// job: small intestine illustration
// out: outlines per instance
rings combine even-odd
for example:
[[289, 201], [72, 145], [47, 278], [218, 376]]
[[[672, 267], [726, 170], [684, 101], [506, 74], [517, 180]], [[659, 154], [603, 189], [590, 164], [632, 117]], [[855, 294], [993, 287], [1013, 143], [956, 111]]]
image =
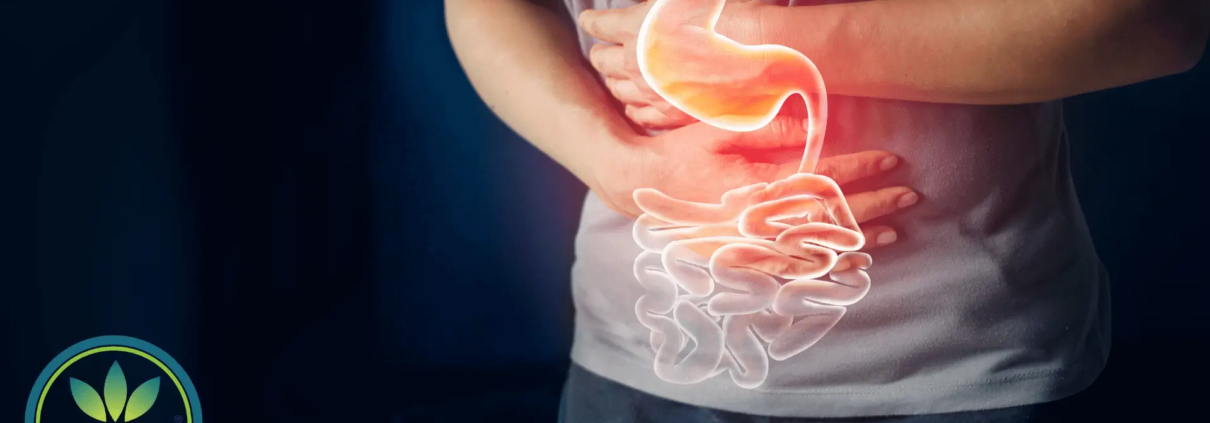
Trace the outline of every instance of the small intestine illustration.
[[[826, 95], [820, 73], [806, 55], [777, 45], [746, 46], [717, 34], [713, 27], [723, 10], [724, 0], [657, 0], [649, 11], [638, 36], [639, 66], [645, 80], [663, 99], [701, 121], [720, 128], [740, 132], [761, 129], [775, 118], [785, 100], [797, 93], [805, 98], [809, 114], [806, 148], [798, 173], [782, 180], [735, 188], [725, 193], [718, 204], [682, 201], [653, 189], [636, 189], [633, 199], [643, 212], [634, 226], [633, 237], [643, 251], [634, 262], [635, 277], [646, 291], [635, 304], [638, 321], [649, 329], [656, 376], [671, 383], [694, 384], [726, 372], [739, 387], [752, 389], [763, 385], [770, 371], [770, 359], [783, 362], [818, 343], [844, 316], [848, 307], [860, 301], [869, 291], [872, 283], [866, 271], [872, 264], [870, 255], [858, 252], [866, 242], [838, 185], [831, 178], [813, 173], [822, 144], [826, 121]], [[761, 84], [723, 84], [719, 82], [757, 79]]]

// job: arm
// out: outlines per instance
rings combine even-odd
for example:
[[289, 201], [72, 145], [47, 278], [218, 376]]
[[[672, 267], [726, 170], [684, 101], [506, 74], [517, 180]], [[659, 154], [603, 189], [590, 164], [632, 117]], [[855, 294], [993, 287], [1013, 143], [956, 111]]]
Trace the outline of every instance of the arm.
[[1193, 67], [1201, 57], [1210, 29], [1210, 0], [882, 0], [821, 6], [744, 8], [752, 12], [720, 23], [719, 32], [753, 33], [758, 40], [735, 39], [739, 42], [781, 44], [803, 52], [818, 65], [832, 94], [965, 104], [1013, 104], [1046, 101], [1134, 83], [1182, 72]]
[[[655, 188], [681, 199], [716, 202], [721, 194], [736, 187], [782, 179], [797, 171], [806, 131], [799, 118], [785, 117], [759, 131], [736, 133], [698, 123], [653, 137], [637, 134], [617, 109], [582, 57], [574, 32], [552, 10], [558, 10], [559, 0], [545, 0], [545, 7], [536, 4], [539, 0], [446, 0], [447, 27], [456, 54], [479, 95], [508, 126], [577, 176], [614, 211], [633, 217], [641, 213], [632, 197], [636, 188]], [[820, 172], [841, 184], [891, 170], [898, 161], [888, 152], [872, 151], [828, 158], [820, 162]], [[903, 197], [913, 195], [908, 187], [890, 187], [845, 196], [858, 224], [912, 205], [915, 200], [904, 202]], [[870, 239], [881, 239], [894, 231], [890, 227], [876, 225], [862, 229]], [[799, 154], [790, 160], [777, 160], [785, 152]]]
[[456, 54], [476, 91], [493, 111], [518, 134], [569, 170], [593, 190], [600, 188], [592, 165], [602, 157], [610, 157], [621, 142], [635, 134], [617, 110], [582, 58], [576, 37], [567, 21], [556, 13], [562, 5], [559, 0], [445, 0], [448, 32]]

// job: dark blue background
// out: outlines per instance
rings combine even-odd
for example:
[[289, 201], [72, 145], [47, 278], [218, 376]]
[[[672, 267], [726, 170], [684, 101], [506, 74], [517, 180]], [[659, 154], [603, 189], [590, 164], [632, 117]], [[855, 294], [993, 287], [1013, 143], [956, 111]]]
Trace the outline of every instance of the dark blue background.
[[[553, 421], [572, 333], [569, 279], [573, 237], [585, 189], [566, 172], [510, 132], [477, 98], [451, 53], [439, 1], [253, 2], [104, 1], [0, 3], [0, 245], [0, 395], [0, 421], [19, 421], [33, 380], [54, 354], [87, 337], [119, 333], [147, 340], [173, 354], [195, 380], [207, 416], [216, 421]], [[1092, 389], [1079, 396], [1096, 414], [1119, 417], [1138, 412], [1168, 418], [1198, 409], [1210, 369], [1203, 359], [1210, 353], [1210, 279], [1203, 275], [1206, 197], [1203, 172], [1210, 168], [1210, 71], [1205, 64], [1186, 74], [1067, 100], [1075, 182], [1100, 255], [1113, 277], [1115, 343], [1109, 367]]]

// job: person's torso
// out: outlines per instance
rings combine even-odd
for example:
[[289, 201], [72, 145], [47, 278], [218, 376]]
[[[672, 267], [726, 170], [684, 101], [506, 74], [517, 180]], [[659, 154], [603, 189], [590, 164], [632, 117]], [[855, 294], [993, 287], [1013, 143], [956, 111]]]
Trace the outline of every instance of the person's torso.
[[[885, 175], [845, 186], [846, 194], [901, 184], [915, 189], [922, 199], [915, 206], [873, 223], [889, 224], [900, 233], [897, 243], [872, 250], [873, 265], [868, 271], [874, 285], [866, 297], [848, 309], [842, 320], [813, 347], [787, 360], [771, 362], [768, 379], [757, 390], [740, 390], [723, 374], [696, 385], [676, 385], [649, 378], [654, 357], [649, 331], [635, 317], [635, 303], [645, 292], [633, 274], [633, 262], [641, 251], [631, 236], [634, 221], [610, 211], [592, 193], [587, 197], [576, 243], [573, 289], [577, 314], [573, 359], [593, 371], [652, 393], [685, 402], [756, 414], [779, 415], [861, 415], [951, 411], [1002, 406], [998, 399], [978, 400], [954, 392], [987, 392], [984, 387], [1016, 381], [1035, 381], [1019, 399], [996, 393], [1005, 402], [1038, 401], [1098, 373], [1108, 346], [1107, 281], [1093, 247], [1070, 179], [1067, 140], [1060, 102], [1007, 106], [977, 106], [922, 103], [829, 95], [828, 124], [822, 157], [871, 150], [887, 150], [902, 158], [900, 167]], [[587, 8], [625, 7], [636, 3], [628, 0], [565, 0], [573, 15]], [[581, 31], [580, 35], [585, 54], [594, 41]]]

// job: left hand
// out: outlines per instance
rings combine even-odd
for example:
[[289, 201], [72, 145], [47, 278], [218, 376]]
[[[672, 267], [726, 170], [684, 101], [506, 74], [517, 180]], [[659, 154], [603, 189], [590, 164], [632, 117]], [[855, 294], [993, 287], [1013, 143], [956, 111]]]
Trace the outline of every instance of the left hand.
[[[626, 116], [641, 127], [649, 129], [671, 129], [694, 123], [695, 119], [664, 100], [645, 81], [638, 67], [636, 44], [638, 33], [653, 2], [646, 2], [626, 8], [601, 10], [585, 10], [579, 17], [580, 26], [593, 37], [611, 44], [593, 46], [590, 55], [591, 65], [605, 77], [605, 83], [612, 95], [624, 105]], [[733, 1], [728, 1], [715, 29], [717, 33], [744, 44], [757, 44], [751, 16], [755, 16], [756, 9], [765, 3], [758, 1]]]

